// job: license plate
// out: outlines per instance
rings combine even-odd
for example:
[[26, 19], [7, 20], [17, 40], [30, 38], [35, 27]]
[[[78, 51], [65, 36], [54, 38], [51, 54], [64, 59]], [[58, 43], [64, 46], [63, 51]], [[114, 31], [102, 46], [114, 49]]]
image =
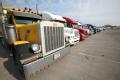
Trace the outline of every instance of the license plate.
[[60, 54], [55, 54], [54, 57], [55, 60], [59, 58], [60, 56]]

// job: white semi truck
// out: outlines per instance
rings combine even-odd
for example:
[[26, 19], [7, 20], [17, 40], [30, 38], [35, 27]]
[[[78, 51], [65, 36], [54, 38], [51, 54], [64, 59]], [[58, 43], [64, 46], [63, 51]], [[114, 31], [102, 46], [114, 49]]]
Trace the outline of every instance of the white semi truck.
[[77, 43], [77, 41], [78, 43], [80, 39], [79, 32], [78, 30], [71, 28], [65, 27], [65, 33], [66, 41], [67, 41], [71, 44], [69, 45], [73, 45]]
[[20, 9], [9, 7], [3, 7], [1, 11], [1, 13], [0, 17], [2, 18], [1, 25], [0, 25], [2, 28], [2, 33], [4, 44], [5, 46], [6, 44], [9, 48], [9, 49], [13, 55], [13, 60], [14, 58], [15, 65], [19, 71], [22, 73], [24, 78], [28, 80], [41, 70], [43, 69], [66, 54], [69, 53], [70, 49], [70, 47], [69, 46], [65, 46], [64, 27], [64, 24], [59, 22], [51, 21], [45, 21], [41, 19], [41, 15], [31, 12], [30, 9]]
[[67, 24], [65, 19], [61, 16], [53, 14], [49, 12], [43, 12], [42, 15], [42, 20], [46, 20], [55, 22], [59, 22], [63, 24], [64, 24], [64, 31], [66, 32], [64, 32], [66, 43], [69, 43], [69, 45], [73, 45], [77, 43], [77, 41], [78, 43], [80, 39], [79, 35], [79, 31], [75, 29], [67, 27], [67, 25], [65, 24]]

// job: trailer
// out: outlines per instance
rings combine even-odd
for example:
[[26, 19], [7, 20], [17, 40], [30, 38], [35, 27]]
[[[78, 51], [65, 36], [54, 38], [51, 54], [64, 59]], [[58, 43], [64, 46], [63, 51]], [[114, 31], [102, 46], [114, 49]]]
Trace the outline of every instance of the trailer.
[[23, 77], [27, 80], [34, 77], [36, 74], [37, 73], [57, 60], [58, 60], [70, 51], [70, 47], [65, 45], [64, 28], [64, 24], [59, 22], [52, 21], [46, 21], [42, 20], [41, 15], [33, 12], [29, 9], [25, 8], [26, 9], [20, 9], [9, 7], [5, 7], [5, 5], [2, 9], [2, 13], [0, 16], [2, 19], [1, 25], [2, 29], [2, 33], [4, 44], [5, 45], [6, 45], [13, 55], [13, 57], [15, 65]]

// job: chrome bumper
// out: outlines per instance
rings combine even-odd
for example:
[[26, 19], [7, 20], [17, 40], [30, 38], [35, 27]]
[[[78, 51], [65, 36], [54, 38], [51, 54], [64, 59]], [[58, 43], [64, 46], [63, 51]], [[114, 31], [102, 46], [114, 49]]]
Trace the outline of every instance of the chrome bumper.
[[25, 78], [26, 80], [30, 80], [32, 78], [36, 75], [39, 74], [40, 71], [47, 67], [51, 64], [57, 60], [58, 60], [65, 55], [69, 53], [70, 53], [70, 46], [67, 46], [67, 47], [53, 53], [44, 57], [37, 60], [31, 63], [24, 65], [23, 64], [24, 75], [25, 73]]

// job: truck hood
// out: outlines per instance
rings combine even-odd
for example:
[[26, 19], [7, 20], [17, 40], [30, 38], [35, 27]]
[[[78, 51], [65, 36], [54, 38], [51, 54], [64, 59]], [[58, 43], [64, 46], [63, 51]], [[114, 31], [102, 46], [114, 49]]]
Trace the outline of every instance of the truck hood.
[[86, 34], [86, 30], [82, 28], [73, 28], [79, 30], [80, 33]]

